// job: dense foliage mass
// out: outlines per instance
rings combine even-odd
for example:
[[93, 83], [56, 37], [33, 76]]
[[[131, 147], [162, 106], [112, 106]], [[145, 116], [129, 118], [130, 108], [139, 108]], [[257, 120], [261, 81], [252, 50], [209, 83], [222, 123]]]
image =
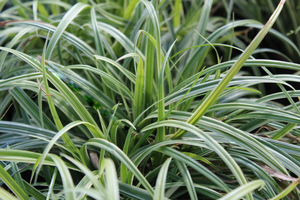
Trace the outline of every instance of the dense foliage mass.
[[229, 199], [283, 199], [290, 200], [299, 199], [300, 155], [300, 102], [299, 78], [300, 64], [300, 1], [278, 1], [188, 0], [161, 1], [131, 0], [83, 0], [79, 1], [55, 0], [12, 1], [2, 0], [0, 4], [0, 126], [0, 198], [29, 200], [64, 199], [70, 200], [81, 199]]

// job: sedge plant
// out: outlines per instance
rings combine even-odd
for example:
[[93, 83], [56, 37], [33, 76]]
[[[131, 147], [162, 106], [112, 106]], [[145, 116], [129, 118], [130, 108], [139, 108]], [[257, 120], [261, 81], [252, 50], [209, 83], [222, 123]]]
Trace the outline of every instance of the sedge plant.
[[[259, 199], [299, 199], [300, 151], [299, 71], [300, 67], [299, 34], [299, 12], [286, 10], [286, 8], [297, 9], [297, 1], [280, 1], [277, 6], [273, 1], [248, 2], [227, 0], [171, 1], [146, 0], [116, 1], [83, 0], [76, 3], [61, 0], [5, 1], [0, 1], [0, 162], [0, 195], [6, 199], [71, 199], [156, 199]], [[283, 44], [279, 49], [274, 43]], [[291, 18], [292, 26], [286, 23]]]

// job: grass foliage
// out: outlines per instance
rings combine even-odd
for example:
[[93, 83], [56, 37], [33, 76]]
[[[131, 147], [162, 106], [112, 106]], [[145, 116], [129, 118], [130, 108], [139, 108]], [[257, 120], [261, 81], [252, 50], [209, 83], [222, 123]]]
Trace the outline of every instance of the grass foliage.
[[272, 199], [299, 200], [300, 154], [300, 105], [299, 101], [300, 21], [299, 2], [291, 0], [272, 1], [268, 0], [254, 1], [210, 0], [188, 1], [176, 0], [172, 1], [120, 0], [113, 1], [83, 0], [77, 2], [58, 0], [11, 1], [1, 0], [0, 5], [0, 118], [0, 198], [30, 200], [64, 199], [69, 200], [82, 199], [229, 199]]

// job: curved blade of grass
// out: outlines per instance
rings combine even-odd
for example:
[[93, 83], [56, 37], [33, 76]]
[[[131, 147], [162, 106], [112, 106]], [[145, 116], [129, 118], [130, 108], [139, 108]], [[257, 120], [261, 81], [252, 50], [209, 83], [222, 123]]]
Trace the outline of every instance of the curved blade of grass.
[[53, 196], [53, 190], [57, 176], [58, 172], [58, 170], [56, 167], [53, 171], [53, 173], [51, 177], [51, 181], [49, 185], [49, 191], [48, 189], [47, 199], [45, 200], [50, 200], [50, 196]]
[[[63, 38], [72, 43], [72, 44], [83, 52], [91, 58], [94, 53], [94, 49], [90, 47], [87, 43], [82, 40], [74, 35], [65, 31], [63, 31], [61, 37]], [[30, 21], [14, 21], [12, 22], [8, 22], [8, 24], [20, 26], [21, 25], [28, 25], [33, 26], [38, 28], [43, 29], [52, 33], [53, 33], [56, 31], [56, 27], [49, 24], [44, 23], [40, 22]], [[58, 41], [57, 39], [56, 44]]]
[[280, 200], [284, 198], [285, 197], [296, 188], [300, 181], [300, 179], [297, 180], [299, 181], [294, 182], [291, 184], [285, 189], [277, 195], [274, 197], [268, 200]]
[[[43, 0], [38, 0], [39, 3], [46, 4], [50, 4], [50, 6], [54, 4], [57, 6], [59, 6], [65, 9], [66, 10], [70, 9], [71, 7], [71, 5], [62, 1]], [[3, 11], [5, 13], [13, 13], [20, 7], [18, 6], [14, 6], [12, 7], [11, 7]], [[27, 7], [32, 7], [33, 1], [29, 1], [31, 2], [22, 2], [22, 6], [28, 10], [28, 11], [32, 11]]]
[[31, 196], [36, 199], [42, 200], [46, 200], [46, 198], [43, 193], [30, 184], [26, 181], [24, 181], [25, 186], [27, 191], [30, 195]]
[[105, 169], [105, 173], [106, 189], [106, 198], [112, 200], [118, 200], [120, 199], [119, 194], [119, 188], [118, 179], [115, 166], [112, 160], [110, 159], [104, 159], [103, 165]]
[[[81, 198], [80, 197], [83, 196], [83, 198], [88, 199], [107, 200], [105, 199], [107, 199], [106, 196], [105, 196], [100, 192], [99, 191], [92, 188], [89, 188], [77, 187], [69, 190], [66, 191], [68, 192], [72, 192], [80, 195], [82, 195], [78, 198], [76, 199], [83, 199]], [[91, 198], [87, 198], [87, 196], [89, 197]]]
[[[282, 99], [286, 97], [286, 95], [282, 92], [277, 92], [279, 93], [275, 93], [261, 97], [259, 100], [257, 100], [258, 103], [263, 102], [261, 103], [271, 101], [278, 99]], [[299, 97], [300, 95], [300, 90], [296, 90], [294, 91], [287, 91], [290, 96], [293, 97]]]
[[136, 7], [136, 4], [140, 1], [138, 0], [131, 0], [129, 4], [126, 8], [126, 9], [124, 13], [124, 19], [128, 19], [126, 20], [130, 19], [131, 16], [133, 12], [135, 7]]
[[15, 134], [25, 136], [35, 136], [50, 140], [55, 134], [56, 133], [47, 129], [44, 129], [34, 126], [21, 123], [14, 122], [8, 121], [0, 121], [0, 132], [5, 133], [7, 133], [11, 135]]
[[[39, 109], [38, 107], [25, 92], [18, 87], [11, 89], [10, 92], [10, 93], [15, 100], [22, 106], [22, 108], [26, 110], [26, 111], [39, 126], [41, 127], [41, 124], [44, 124], [45, 128], [52, 130], [56, 130], [56, 128], [55, 126], [49, 118], [43, 113], [42, 114], [43, 117], [41, 119], [39, 113]], [[43, 122], [41, 121], [42, 119], [43, 121]]]
[[[248, 59], [244, 64], [244, 66], [255, 67], [261, 67], [261, 66], [278, 68], [294, 70], [298, 71], [300, 68], [300, 64], [296, 63], [289, 62], [283, 61], [274, 60], [266, 59], [258, 59], [252, 60], [254, 59]], [[232, 60], [234, 61], [228, 61], [218, 64], [215, 65], [205, 69], [203, 72], [203, 74], [210, 73], [212, 73], [219, 69], [222, 70], [226, 70], [227, 68], [232, 66], [236, 61]]]
[[[35, 163], [37, 159], [42, 155], [38, 153], [21, 150], [11, 149], [0, 149], [0, 160], [5, 161], [20, 162], [31, 163]], [[45, 164], [55, 166], [55, 165], [52, 160], [48, 157], [46, 157], [45, 162]]]
[[0, 188], [0, 194], [3, 199], [8, 200], [19, 200], [9, 192], [4, 189], [1, 187]]
[[134, 94], [133, 112], [134, 119], [135, 119], [143, 112], [144, 108], [143, 102], [144, 92], [144, 74], [144, 67], [143, 60], [139, 57], [138, 67], [136, 77], [135, 89]]
[[88, 179], [92, 182], [94, 187], [96, 187], [94, 188], [102, 193], [105, 193], [105, 189], [99, 180], [97, 180], [97, 178], [93, 172], [85, 166], [79, 161], [78, 161], [71, 157], [66, 155], [63, 155], [63, 157], [64, 157], [70, 161], [79, 168], [80, 171], [85, 174]]
[[34, 73], [25, 74], [21, 75], [12, 77], [11, 78], [3, 79], [0, 80], [0, 88], [6, 87], [9, 86], [15, 87], [13, 86], [19, 82], [30, 80], [32, 79], [35, 80], [42, 77], [41, 73], [37, 72]]
[[[207, 25], [208, 23], [211, 10], [213, 2], [212, 0], [206, 0], [205, 2], [204, 0], [204, 5], [203, 5], [201, 14], [200, 18], [196, 27], [196, 30], [199, 34], [200, 35], [204, 36], [206, 32]], [[203, 39], [204, 38], [198, 37], [197, 38], [197, 34], [195, 34], [193, 39], [194, 41], [192, 45], [190, 46], [194, 46], [202, 43]], [[195, 49], [193, 49], [192, 51], [192, 55], [194, 53]]]
[[[105, 199], [105, 197], [106, 193], [104, 185], [103, 186], [99, 179], [100, 176], [98, 170], [92, 171], [85, 166], [81, 165], [84, 169], [83, 173], [84, 173], [88, 171], [93, 175], [93, 181], [90, 177], [90, 175], [85, 175], [79, 182], [74, 189], [75, 193], [76, 191], [77, 199], [82, 199], [86, 197], [87, 195], [92, 197], [96, 196], [95, 195], [96, 192], [98, 196], [96, 199]], [[94, 181], [98, 182], [98, 184], [100, 184], [102, 188], [97, 188], [97, 189], [93, 187]], [[77, 161], [69, 157], [71, 160], [76, 161], [76, 163], [80, 164], [79, 161]], [[80, 169], [82, 168], [80, 167], [79, 167]], [[102, 178], [101, 181], [103, 180]]]
[[74, 189], [74, 185], [72, 177], [69, 170], [67, 166], [63, 160], [57, 156], [52, 154], [49, 154], [49, 156], [55, 163], [56, 167], [57, 167], [61, 177], [63, 184], [63, 189], [65, 197], [66, 200], [72, 200], [76, 199], [75, 191], [72, 189]]
[[119, 182], [120, 193], [124, 195], [125, 196], [135, 199], [140, 200], [153, 200], [152, 196], [145, 190], [122, 182]]
[[95, 7], [92, 7], [90, 12], [91, 14], [91, 22], [93, 29], [94, 33], [95, 43], [98, 55], [105, 56], [104, 51], [101, 39], [100, 34], [98, 30], [97, 18], [96, 16]]
[[[274, 146], [275, 146], [284, 152], [285, 152], [293, 156], [297, 156], [299, 151], [300, 151], [300, 146], [295, 145], [281, 141], [274, 140], [265, 138], [264, 141], [270, 143]], [[293, 131], [295, 131], [294, 129]]]
[[257, 181], [252, 181], [235, 189], [218, 200], [238, 200], [245, 196], [246, 195], [250, 193], [254, 190], [258, 188], [261, 188], [265, 186], [265, 185], [264, 181], [260, 180], [255, 180]]
[[296, 116], [297, 117], [293, 116], [282, 115], [278, 113], [272, 113], [266, 114], [268, 113], [255, 112], [251, 112], [253, 113], [244, 114], [234, 117], [230, 120], [243, 119], [272, 119], [276, 121], [279, 121], [291, 123], [295, 123], [299, 124], [300, 122], [300, 118]]
[[71, 22], [84, 8], [88, 7], [88, 5], [81, 3], [77, 3], [67, 12], [61, 20], [52, 37], [50, 41], [46, 52], [45, 57], [47, 60], [50, 59], [50, 58], [55, 46], [60, 38], [64, 31]]
[[167, 177], [168, 169], [170, 163], [172, 159], [170, 156], [164, 163], [160, 169], [158, 176], [156, 180], [156, 182], [154, 194], [153, 199], [158, 200], [164, 200], [165, 198], [165, 186]]
[[[258, 111], [261, 113], [263, 113], [268, 114], [273, 113], [277, 115], [281, 115], [284, 117], [294, 118], [295, 120], [298, 119], [300, 120], [300, 115], [293, 112], [284, 110], [282, 109], [274, 108], [269, 105], [253, 103], [249, 102], [243, 103], [245, 102], [234, 102], [230, 103], [221, 103], [214, 105], [210, 108], [210, 111], [225, 110], [223, 109], [235, 110], [239, 109], [248, 110]], [[234, 117], [238, 117], [240, 116], [236, 116]]]
[[[165, 96], [164, 87], [165, 89], [164, 82], [165, 78], [164, 74], [166, 73], [168, 78], [167, 70], [168, 66], [168, 60], [172, 49], [175, 44], [176, 41], [174, 41], [170, 47], [167, 53], [161, 66], [161, 68], [159, 72], [158, 83], [158, 94], [159, 92], [158, 99], [158, 121], [164, 120], [165, 118]], [[156, 134], [156, 140], [157, 142], [162, 141], [165, 139], [165, 131], [166, 130], [162, 129]], [[172, 88], [170, 88], [168, 89], [172, 90]], [[171, 82], [170, 86], [172, 84]], [[160, 130], [159, 128], [158, 130]]]
[[153, 189], [152, 187], [146, 179], [141, 173], [130, 159], [125, 155], [121, 149], [120, 149], [115, 145], [103, 139], [97, 138], [95, 138], [90, 140], [84, 144], [102, 148], [103, 149], [111, 153], [121, 161], [136, 177], [145, 188], [152, 196], [154, 194]]
[[104, 61], [113, 65], [114, 66], [121, 72], [133, 83], [137, 82], [135, 81], [136, 77], [133, 73], [126, 69], [115, 61], [109, 58], [103, 56], [95, 55], [93, 56], [98, 60]]
[[180, 171], [180, 173], [183, 179], [189, 194], [191, 200], [196, 200], [198, 199], [194, 184], [190, 173], [187, 167], [183, 162], [176, 160], [176, 164]]
[[[217, 99], [221, 94], [228, 84], [232, 79], [238, 72], [246, 61], [251, 55], [255, 49], [256, 49], [277, 19], [282, 9], [285, 2], [285, 0], [281, 0], [277, 8], [272, 15], [264, 27], [260, 31], [239, 58], [230, 69], [228, 73], [226, 75], [213, 90], [209, 94], [202, 102], [198, 107], [193, 114], [187, 121], [188, 123], [193, 124], [197, 123], [204, 115], [206, 112], [210, 107]], [[182, 131], [178, 131], [170, 138], [175, 138], [182, 137], [185, 133], [185, 132], [181, 130]]]
[[0, 178], [20, 200], [30, 200], [30, 199], [26, 193], [17, 183], [4, 168], [0, 165]]
[[57, 141], [58, 139], [62, 137], [63, 134], [67, 134], [67, 130], [68, 131], [73, 128], [82, 124], [89, 124], [86, 122], [74, 121], [76, 122], [71, 122], [71, 123], [67, 125], [63, 128], [56, 134], [55, 135], [48, 144], [44, 150], [42, 155], [41, 159], [38, 160], [35, 164], [35, 166], [38, 166], [36, 170], [36, 174], [39, 174], [40, 171], [43, 163], [46, 157], [49, 153], [51, 149]]
[[[22, 29], [6, 46], [7, 48], [11, 48], [25, 35], [29, 32], [32, 31], [32, 28], [28, 27], [23, 29]], [[6, 59], [6, 57], [8, 53], [9, 52], [3, 51], [0, 54], [0, 75], [2, 74], [3, 66], [4, 63]]]
[[[269, 143], [268, 146], [268, 147], [272, 147], [269, 150], [273, 153], [284, 166], [298, 177], [300, 177], [300, 167], [299, 162], [295, 161], [297, 160], [291, 156], [287, 154], [283, 151], [275, 147]], [[287, 172], [283, 171], [284, 174], [290, 174]], [[285, 176], [286, 178], [286, 175]]]
[[116, 39], [126, 50], [129, 53], [138, 53], [144, 61], [144, 56], [142, 52], [139, 49], [135, 48], [135, 46], [133, 42], [126, 36], [120, 31], [112, 26], [106, 23], [100, 22], [98, 22], [98, 25], [100, 29], [106, 32]]

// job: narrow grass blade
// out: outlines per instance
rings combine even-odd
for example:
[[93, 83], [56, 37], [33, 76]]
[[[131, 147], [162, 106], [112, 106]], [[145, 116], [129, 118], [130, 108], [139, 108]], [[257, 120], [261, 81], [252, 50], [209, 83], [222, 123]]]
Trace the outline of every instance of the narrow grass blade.
[[280, 200], [284, 198], [285, 197], [296, 188], [300, 181], [300, 179], [297, 180], [299, 181], [294, 182], [291, 184], [285, 189], [277, 195], [274, 197], [268, 200]]
[[187, 167], [183, 162], [179, 161], [176, 160], [176, 164], [178, 167], [180, 171], [180, 173], [183, 179], [189, 194], [191, 200], [196, 200], [198, 199], [194, 184], [190, 173]]
[[[151, 38], [148, 36], [146, 44], [145, 61], [145, 76], [144, 74], [145, 80], [145, 94], [144, 96], [145, 108], [150, 107], [148, 106], [152, 105], [154, 97], [153, 96], [154, 86], [156, 85], [154, 77], [155, 65], [155, 46], [153, 42], [151, 42]], [[147, 29], [148, 28], [149, 35], [153, 35], [154, 34], [153, 25], [152, 23], [148, 23]]]
[[48, 156], [55, 162], [56, 167], [57, 167], [61, 177], [63, 184], [63, 186], [64, 196], [66, 200], [72, 200], [76, 199], [76, 197], [75, 193], [73, 189], [74, 189], [74, 185], [72, 177], [68, 168], [64, 161], [60, 158], [57, 156], [52, 154]]
[[[168, 60], [172, 49], [175, 44], [176, 41], [174, 41], [172, 45], [170, 47], [165, 57], [160, 69], [158, 79], [158, 94], [159, 92], [158, 99], [158, 121], [161, 121], [165, 119], [165, 90], [165, 86], [164, 82], [165, 78], [165, 73], [167, 77], [168, 80], [168, 76], [171, 81], [170, 74], [166, 72], [169, 71], [168, 68]], [[165, 137], [165, 132], [164, 128], [159, 128], [156, 137], [156, 142], [163, 141]], [[172, 90], [172, 83], [169, 84], [169, 89]]]
[[[56, 128], [55, 126], [47, 116], [43, 113], [42, 112], [43, 118], [41, 119], [40, 117], [38, 109], [38, 107], [25, 92], [18, 87], [14, 88], [15, 89], [10, 90], [10, 92], [12, 96], [22, 107], [22, 108], [26, 110], [26, 111], [39, 126], [41, 127], [41, 124], [44, 124], [46, 128], [52, 130], [56, 130]], [[42, 120], [43, 120], [43, 122], [41, 121]]]
[[42, 200], [46, 200], [46, 198], [43, 193], [30, 184], [28, 182], [24, 181], [25, 187], [29, 195], [36, 199]]
[[52, 175], [50, 185], [49, 183], [49, 188], [47, 196], [47, 199], [45, 200], [50, 200], [50, 196], [51, 196], [55, 195], [53, 194], [53, 190], [57, 176], [58, 172], [58, 170], [59, 169], [55, 168]]
[[91, 22], [93, 29], [95, 41], [95, 43], [98, 55], [102, 56], [106, 55], [104, 53], [104, 51], [101, 39], [100, 34], [98, 30], [98, 27], [96, 14], [95, 7], [92, 7], [91, 10]]
[[[199, 21], [197, 25], [196, 30], [199, 34], [200, 35], [205, 36], [206, 31], [212, 6], [213, 2], [212, 0], [207, 0], [205, 1], [204, 2], [204, 6], [203, 4], [201, 15]], [[194, 42], [192, 46], [194, 46], [202, 43], [203, 39], [200, 37], [196, 37], [199, 35], [195, 34], [194, 37]], [[192, 49], [192, 55], [194, 52], [193, 51]]]
[[135, 120], [142, 112], [144, 107], [143, 103], [144, 91], [144, 67], [143, 60], [139, 57], [138, 67], [137, 71], [135, 88], [134, 97], [133, 110], [133, 114]]
[[[65, 31], [63, 31], [61, 37], [65, 39], [71, 43], [77, 48], [80, 49], [80, 50], [91, 58], [94, 53], [95, 52], [93, 48], [92, 48], [85, 42], [81, 39], [72, 34]], [[50, 32], [53, 33], [56, 31], [56, 27], [52, 25], [40, 22], [30, 21], [13, 21], [15, 22], [10, 22], [7, 24], [16, 25], [27, 25], [36, 27]], [[59, 39], [58, 37], [58, 40], [55, 42], [57, 43]], [[54, 45], [53, 49], [55, 47]]]
[[0, 194], [3, 199], [8, 200], [19, 200], [9, 192], [4, 189], [1, 187], [0, 188]]
[[12, 176], [18, 185], [20, 186], [21, 190], [25, 191], [28, 195], [28, 191], [27, 193], [24, 183], [24, 180], [23, 180], [18, 166], [16, 162], [12, 162], [10, 163], [11, 167], [11, 171], [13, 175], [14, 176]]
[[103, 163], [105, 169], [105, 173], [106, 191], [106, 198], [112, 200], [118, 200], [120, 199], [119, 194], [119, 188], [118, 179], [115, 166], [112, 160], [108, 159], [105, 159]]
[[71, 22], [82, 10], [88, 6], [88, 5], [81, 3], [77, 3], [67, 12], [61, 20], [52, 37], [50, 41], [46, 52], [45, 57], [48, 60], [50, 60], [50, 58], [55, 46], [60, 38], [64, 31]]
[[34, 126], [21, 123], [14, 122], [8, 121], [2, 121], [4, 120], [0, 121], [0, 130], [1, 132], [10, 134], [11, 136], [15, 134], [19, 136], [20, 138], [20, 136], [24, 137], [29, 136], [35, 137], [35, 136], [43, 138], [47, 140], [49, 140], [56, 134], [54, 133], [56, 132], [45, 129], [44, 129]]
[[[135, 81], [136, 77], [135, 74], [134, 74], [119, 64], [115, 61], [106, 57], [97, 55], [94, 55], [95, 59], [107, 62], [108, 63], [113, 65], [114, 66], [128, 78], [131, 82], [135, 83], [136, 79]], [[120, 79], [119, 81], [121, 81]]]
[[291, 123], [288, 124], [282, 129], [278, 131], [274, 134], [272, 134], [272, 139], [277, 140], [283, 137], [289, 133], [291, 133], [289, 132], [295, 128], [297, 124]]
[[154, 194], [153, 189], [152, 187], [146, 179], [141, 173], [131, 160], [124, 154], [122, 150], [121, 150], [115, 145], [103, 139], [95, 138], [90, 140], [84, 144], [88, 146], [90, 146], [89, 145], [102, 148], [103, 149], [111, 153], [121, 161], [136, 177], [145, 188], [152, 196]]
[[218, 200], [238, 200], [242, 198], [246, 195], [250, 193], [254, 190], [258, 188], [260, 188], [264, 187], [265, 184], [264, 181], [260, 180], [255, 180], [257, 181], [252, 181], [246, 184], [235, 189]]
[[165, 186], [167, 177], [168, 169], [170, 163], [172, 159], [173, 158], [168, 158], [164, 163], [160, 169], [160, 171], [156, 180], [156, 184], [154, 194], [153, 199], [158, 200], [164, 200], [165, 198]]
[[140, 200], [153, 200], [152, 196], [145, 190], [122, 182], [119, 182], [120, 193], [130, 198]]
[[87, 178], [88, 176], [89, 181], [91, 181], [96, 190], [100, 191], [101, 193], [105, 193], [105, 189], [101, 183], [97, 178], [93, 172], [85, 166], [79, 161], [78, 161], [71, 157], [66, 155], [63, 155], [63, 157], [64, 157], [70, 161], [79, 168], [80, 171], [86, 175]]
[[[3, 161], [21, 162], [25, 163], [29, 163], [34, 164], [40, 158], [42, 154], [34, 152], [26, 151], [22, 150], [10, 149], [0, 149], [0, 160]], [[45, 158], [44, 165], [56, 166], [54, 165], [56, 165], [52, 159], [49, 155]], [[67, 164], [68, 167], [73, 170], [78, 170], [69, 164]]]
[[[51, 149], [57, 141], [58, 139], [62, 137], [63, 134], [67, 134], [67, 130], [68, 131], [76, 126], [78, 126], [82, 124], [89, 124], [85, 122], [76, 121], [67, 125], [56, 134], [49, 143], [44, 150], [43, 154], [42, 155], [41, 159], [39, 159], [37, 163], [34, 164], [37, 166], [36, 174], [39, 174], [40, 171], [43, 163], [46, 157], [49, 153]], [[74, 144], [72, 141], [72, 145], [76, 146]], [[80, 152], [77, 150], [73, 150], [78, 152]], [[71, 141], [73, 140], [69, 140]], [[70, 144], [69, 146], [71, 146]]]
[[144, 60], [144, 56], [143, 54], [139, 49], [135, 48], [135, 46], [133, 42], [125, 35], [120, 31], [112, 26], [106, 23], [100, 22], [98, 22], [98, 25], [100, 29], [106, 32], [116, 39], [126, 50], [129, 53], [138, 53]]
[[124, 16], [122, 16], [126, 19], [130, 19], [131, 16], [133, 12], [135, 7], [136, 7], [136, 4], [140, 1], [138, 0], [131, 0], [124, 13]]
[[30, 200], [30, 199], [26, 193], [15, 181], [5, 169], [0, 165], [0, 177], [1, 179], [20, 200]]
[[[20, 39], [25, 35], [31, 31], [32, 31], [32, 28], [28, 27], [24, 29], [19, 32], [18, 33], [6, 46], [7, 48], [11, 48], [18, 43]], [[3, 65], [6, 59], [6, 57], [8, 53], [9, 52], [3, 51], [0, 54], [0, 74], [1, 74], [3, 69]]]
[[[149, 14], [150, 19], [153, 24], [153, 31], [150, 31], [154, 33], [153, 37], [155, 38], [156, 42], [156, 60], [158, 80], [158, 121], [160, 121], [164, 119], [165, 112], [164, 97], [164, 84], [162, 80], [162, 76], [165, 72], [165, 67], [163, 67], [162, 59], [161, 52], [162, 54], [161, 45], [161, 38], [160, 27], [158, 17], [155, 9], [152, 3], [144, 0], [140, 1], [144, 4]], [[156, 140], [160, 142], [165, 135], [165, 129], [162, 127], [160, 127], [157, 132], [157, 135]]]

